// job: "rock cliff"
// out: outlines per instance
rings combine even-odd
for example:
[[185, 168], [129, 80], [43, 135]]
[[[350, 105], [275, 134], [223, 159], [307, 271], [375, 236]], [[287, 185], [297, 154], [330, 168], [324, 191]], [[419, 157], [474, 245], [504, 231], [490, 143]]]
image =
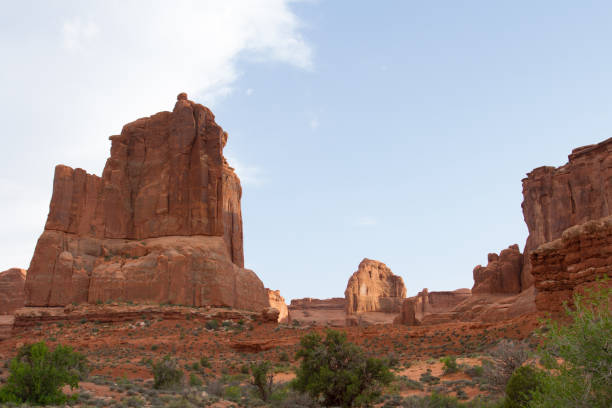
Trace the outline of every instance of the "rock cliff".
[[62, 306], [72, 302], [90, 302], [114, 300], [158, 302], [200, 306], [215, 305], [257, 310], [268, 306], [268, 296], [261, 282], [252, 271], [244, 269], [240, 200], [241, 196], [240, 181], [222, 154], [228, 136], [215, 121], [214, 115], [205, 107], [188, 100], [186, 94], [179, 94], [173, 112], [161, 112], [125, 125], [120, 135], [111, 136], [111, 153], [101, 177], [62, 165], [56, 167], [51, 204], [44, 232], [39, 239], [28, 272], [25, 288], [27, 306]]
[[523, 256], [520, 252], [518, 245], [515, 244], [504, 250], [498, 255], [494, 253], [488, 254], [488, 263], [486, 267], [479, 265], [475, 267], [473, 271], [474, 285], [472, 289], [473, 294], [491, 293], [504, 294], [515, 294], [521, 292], [521, 274], [523, 263]]
[[24, 285], [26, 277], [26, 270], [17, 268], [13, 268], [0, 273], [0, 315], [12, 314], [15, 310], [24, 306]]
[[558, 312], [563, 310], [563, 302], [571, 302], [574, 293], [582, 291], [586, 288], [593, 285], [597, 278], [601, 278], [605, 275], [612, 278], [612, 215], [568, 228], [562, 233], [560, 238], [544, 244], [531, 253], [530, 259], [533, 267], [532, 271], [537, 291], [535, 301], [537, 310], [547, 312]]
[[288, 320], [288, 308], [284, 298], [281, 295], [279, 290], [273, 290], [266, 288], [266, 291], [268, 295], [269, 303], [270, 307], [276, 308], [279, 311], [278, 322], [282, 323], [286, 323]]
[[612, 137], [600, 143], [574, 149], [568, 158], [568, 163], [558, 168], [550, 167], [539, 167], [530, 172], [522, 182], [524, 199], [522, 206], [524, 217], [529, 233], [524, 250], [525, 265], [522, 272], [521, 285], [523, 290], [533, 284], [529, 254], [541, 245], [560, 238], [563, 231], [572, 226], [611, 215], [612, 197]]
[[403, 300], [406, 295], [406, 290], [402, 278], [393, 274], [385, 264], [381, 262], [365, 258], [360, 263], [358, 269], [350, 278], [345, 291], [346, 309], [348, 315], [363, 312], [374, 312], [399, 313]]
[[301, 299], [292, 299], [288, 309], [289, 316], [288, 320], [293, 323], [300, 324], [304, 323], [323, 326], [327, 325], [337, 327], [345, 325], [346, 321], [346, 302], [344, 298], [319, 299], [307, 298]]

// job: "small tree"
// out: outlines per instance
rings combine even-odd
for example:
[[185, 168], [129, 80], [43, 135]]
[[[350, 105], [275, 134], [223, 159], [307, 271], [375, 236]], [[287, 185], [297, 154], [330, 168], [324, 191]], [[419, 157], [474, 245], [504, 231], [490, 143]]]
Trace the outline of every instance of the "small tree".
[[489, 353], [492, 357], [492, 361], [483, 361], [484, 378], [486, 378], [488, 383], [499, 391], [503, 391], [509, 379], [516, 369], [522, 366], [525, 361], [530, 357], [531, 351], [527, 343], [524, 342], [502, 339], [496, 346], [491, 349]]
[[161, 389], [176, 388], [182, 385], [184, 373], [179, 366], [177, 360], [167, 355], [163, 357], [163, 359], [153, 364], [154, 383], [153, 387], [156, 389]]
[[360, 348], [354, 344], [347, 342], [346, 333], [328, 330], [324, 339], [316, 333], [311, 333], [302, 337], [296, 356], [302, 360], [292, 387], [299, 391], [308, 393], [316, 400], [322, 399], [325, 406], [337, 406], [348, 407], [365, 405], [370, 403], [380, 395], [382, 386], [389, 384], [393, 377], [385, 361], [375, 358], [368, 358]]
[[272, 392], [273, 381], [274, 373], [273, 375], [271, 364], [267, 361], [263, 361], [250, 365], [251, 376], [252, 374], [251, 384], [257, 388], [259, 394], [263, 401], [267, 402]]
[[542, 360], [553, 372], [544, 378], [542, 389], [536, 392], [530, 406], [542, 408], [555, 407], [601, 407], [609, 408], [612, 404], [612, 290], [606, 277], [595, 288], [585, 291], [585, 295], [576, 294], [573, 299], [574, 309], [566, 308], [566, 313], [570, 320], [569, 325], [550, 320], [547, 325], [548, 331], [543, 333], [544, 345], [541, 349]]
[[36, 404], [63, 404], [69, 399], [60, 389], [67, 384], [73, 389], [78, 387], [78, 382], [86, 377], [88, 370], [85, 356], [73, 351], [71, 347], [59, 345], [51, 352], [44, 342], [24, 346], [19, 350], [17, 355], [11, 362], [9, 368], [10, 374], [5, 385], [0, 390], [0, 402], [11, 402], [20, 403], [24, 402]]
[[533, 397], [533, 393], [541, 389], [542, 378], [546, 374], [530, 365], [524, 365], [515, 370], [515, 371], [510, 378], [506, 386], [503, 408], [521, 408], [526, 407]]

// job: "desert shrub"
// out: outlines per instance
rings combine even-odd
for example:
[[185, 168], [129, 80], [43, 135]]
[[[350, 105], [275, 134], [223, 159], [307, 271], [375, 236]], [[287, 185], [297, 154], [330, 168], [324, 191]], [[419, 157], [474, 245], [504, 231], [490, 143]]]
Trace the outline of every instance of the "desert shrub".
[[492, 361], [483, 360], [483, 370], [484, 376], [492, 387], [500, 391], [504, 389], [509, 379], [516, 369], [522, 366], [525, 361], [531, 356], [531, 350], [526, 342], [503, 339], [496, 346], [491, 349], [489, 353], [492, 358]]
[[287, 352], [286, 351], [282, 351], [279, 355], [279, 360], [282, 362], [288, 362], [289, 360], [289, 356]]
[[459, 371], [459, 366], [456, 360], [456, 356], [448, 356], [440, 359], [440, 360], [443, 364], [443, 370], [444, 374], [449, 374], [454, 373]]
[[440, 382], [440, 378], [432, 375], [431, 371], [432, 370], [428, 368], [425, 373], [421, 373], [420, 377], [420, 381], [424, 383], [432, 385], [437, 384]]
[[232, 385], [225, 388], [224, 395], [225, 398], [231, 401], [236, 402], [241, 398], [242, 393], [240, 387], [236, 385]]
[[163, 359], [153, 364], [154, 385], [152, 386], [156, 389], [164, 389], [177, 388], [182, 385], [183, 376], [183, 372], [180, 368], [176, 359], [165, 355]]
[[532, 398], [532, 394], [541, 387], [542, 378], [544, 373], [529, 365], [524, 365], [526, 366], [519, 367], [512, 375], [507, 383], [505, 392], [506, 396], [504, 402], [504, 408], [521, 408], [527, 406]]
[[267, 361], [255, 363], [250, 366], [251, 376], [251, 384], [255, 386], [261, 399], [267, 402], [272, 392], [273, 380], [273, 373], [271, 364]]
[[470, 366], [464, 369], [465, 373], [472, 378], [478, 378], [483, 376], [484, 372], [483, 366], [482, 365], [480, 366]]
[[212, 365], [211, 364], [209, 360], [206, 356], [202, 356], [200, 360], [200, 366], [203, 368], [211, 368]]
[[207, 321], [205, 324], [206, 329], [213, 330], [217, 330], [219, 327], [219, 323], [217, 320], [214, 319]]
[[[558, 407], [611, 407], [612, 402], [612, 290], [606, 277], [595, 288], [585, 291], [585, 295], [575, 294], [573, 301], [573, 308], [566, 307], [566, 313], [570, 323], [564, 324], [553, 321], [547, 321], [547, 331], [542, 333], [544, 345], [540, 350], [546, 364], [555, 369], [552, 374], [544, 377], [541, 389], [537, 389], [529, 406], [541, 408]], [[558, 357], [562, 363], [557, 363]]]
[[206, 390], [209, 394], [221, 397], [224, 395], [224, 387], [223, 382], [218, 380], [215, 380], [207, 384]]
[[360, 348], [354, 344], [347, 342], [345, 333], [332, 330], [328, 330], [324, 339], [318, 333], [311, 333], [302, 337], [296, 357], [301, 359], [301, 363], [297, 371], [293, 386], [296, 390], [309, 393], [315, 401], [321, 398], [324, 406], [337, 406], [348, 407], [368, 404], [375, 400], [381, 393], [382, 386], [389, 384], [394, 377], [385, 361], [375, 358], [368, 358]]
[[88, 373], [87, 363], [85, 357], [79, 353], [73, 351], [71, 347], [59, 345], [51, 352], [43, 341], [21, 347], [18, 351], [17, 356], [11, 360], [9, 367], [10, 374], [5, 385], [0, 390], [0, 402], [7, 402], [20, 403], [24, 402], [36, 404], [60, 404], [65, 402], [69, 399], [61, 390], [62, 386], [69, 385], [71, 389], [78, 387], [78, 382], [86, 377]]
[[203, 383], [202, 379], [200, 377], [193, 373], [190, 374], [189, 382], [190, 386], [195, 386], [197, 387], [202, 385]]

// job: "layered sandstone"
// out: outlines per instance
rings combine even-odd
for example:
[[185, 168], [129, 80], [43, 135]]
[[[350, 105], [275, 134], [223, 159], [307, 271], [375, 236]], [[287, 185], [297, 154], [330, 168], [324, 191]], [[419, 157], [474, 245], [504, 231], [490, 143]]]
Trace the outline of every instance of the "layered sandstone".
[[365, 258], [359, 265], [358, 269], [349, 279], [345, 293], [347, 315], [366, 312], [400, 313], [402, 303], [406, 295], [406, 290], [402, 278], [393, 274], [385, 264], [381, 262]]
[[531, 253], [530, 259], [533, 266], [532, 272], [535, 280], [535, 286], [537, 293], [535, 300], [536, 306], [539, 311], [550, 312], [558, 312], [562, 310], [564, 302], [570, 302], [574, 294], [583, 291], [605, 275], [612, 276], [612, 215], [568, 228], [562, 233], [560, 238], [544, 244]]
[[425, 288], [415, 296], [405, 299], [402, 305], [399, 316], [395, 319], [395, 323], [399, 323], [409, 325], [417, 325], [421, 323], [426, 316], [447, 314], [451, 312], [453, 308], [471, 296], [470, 289], [458, 289], [454, 291], [436, 291], [430, 292]]
[[515, 294], [521, 292], [521, 274], [523, 263], [523, 256], [520, 252], [518, 245], [515, 244], [497, 254], [493, 253], [488, 254], [488, 263], [486, 267], [479, 265], [475, 267], [473, 271], [474, 285], [472, 289], [472, 294], [481, 294], [485, 293], [496, 294]]
[[525, 289], [533, 284], [529, 254], [541, 245], [559, 238], [566, 229], [572, 226], [611, 215], [612, 191], [612, 137], [598, 144], [581, 147], [573, 150], [569, 157], [568, 163], [558, 168], [550, 167], [539, 167], [530, 172], [522, 182], [524, 199], [522, 206], [524, 217], [529, 233], [524, 250], [525, 265], [522, 272], [521, 287]]
[[15, 310], [24, 306], [24, 287], [26, 276], [26, 270], [17, 268], [13, 268], [0, 273], [0, 315], [7, 315], [12, 314]]
[[269, 306], [274, 308], [279, 311], [278, 322], [285, 323], [288, 321], [288, 308], [284, 298], [281, 295], [279, 290], [273, 290], [266, 288], [266, 291], [268, 295], [269, 302]]
[[311, 324], [321, 326], [333, 326], [338, 327], [346, 325], [346, 302], [344, 298], [319, 299], [307, 298], [301, 299], [292, 299], [288, 309], [289, 316], [288, 320], [293, 323], [294, 322]]
[[256, 310], [268, 306], [268, 297], [262, 283], [253, 272], [243, 268], [242, 222], [240, 205], [241, 193], [240, 181], [223, 156], [222, 150], [227, 140], [227, 133], [215, 122], [213, 113], [205, 107], [188, 100], [186, 94], [180, 94], [172, 112], [161, 112], [125, 125], [120, 135], [111, 136], [111, 153], [101, 177], [61, 165], [56, 167], [52, 198], [45, 230], [38, 241], [26, 281], [26, 304], [30, 306], [61, 306], [73, 302], [90, 302], [114, 300], [145, 301], [191, 305], [219, 305]]

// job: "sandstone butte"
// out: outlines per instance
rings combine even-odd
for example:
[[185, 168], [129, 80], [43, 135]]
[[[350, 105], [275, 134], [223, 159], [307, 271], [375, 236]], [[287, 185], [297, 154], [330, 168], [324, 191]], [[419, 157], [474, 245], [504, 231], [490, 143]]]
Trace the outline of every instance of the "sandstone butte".
[[24, 306], [24, 285], [26, 277], [26, 270], [17, 268], [13, 268], [0, 273], [0, 315], [6, 315], [13, 314], [15, 310]]
[[213, 113], [207, 108], [191, 101], [182, 92], [179, 96], [172, 112], [161, 112], [149, 117], [139, 119], [124, 126], [120, 135], [111, 136], [111, 152], [101, 177], [62, 165], [56, 167], [49, 213], [43, 232], [37, 243], [25, 283], [25, 302], [27, 306], [64, 306], [71, 303], [119, 301], [166, 303], [196, 306], [227, 306], [239, 309], [258, 311], [270, 307], [269, 294], [254, 272], [244, 268], [240, 180], [222, 154], [228, 135], [215, 121]]
[[400, 311], [402, 301], [406, 296], [406, 289], [403, 280], [400, 276], [394, 275], [391, 271], [384, 263], [366, 258], [360, 262], [358, 269], [350, 278], [345, 291], [346, 309], [347, 315], [365, 312], [373, 312], [396, 313]]

